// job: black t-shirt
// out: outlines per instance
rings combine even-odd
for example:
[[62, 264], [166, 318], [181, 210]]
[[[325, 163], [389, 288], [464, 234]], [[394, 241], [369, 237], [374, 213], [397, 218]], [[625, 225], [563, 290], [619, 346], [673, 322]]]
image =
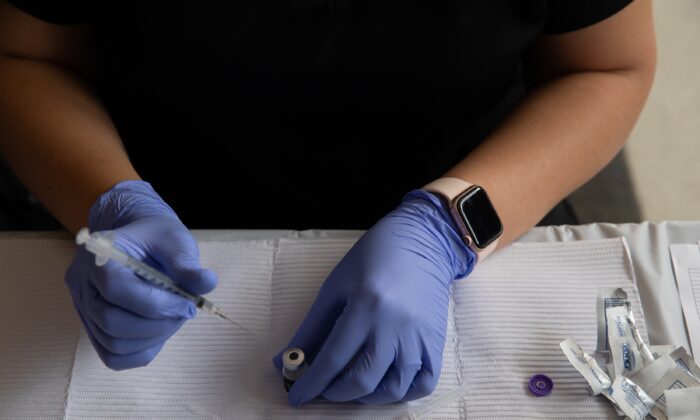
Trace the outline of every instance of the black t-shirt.
[[196, 0], [162, 1], [11, 0], [17, 6], [39, 18], [53, 23], [70, 24], [93, 20], [98, 54], [98, 91], [115, 122], [135, 168], [153, 186], [191, 228], [367, 228], [398, 204], [403, 194], [440, 176], [478, 145], [504, 117], [526, 90], [521, 77], [522, 57], [539, 34], [569, 32], [596, 23], [621, 9], [632, 0], [384, 0], [226, 1]]

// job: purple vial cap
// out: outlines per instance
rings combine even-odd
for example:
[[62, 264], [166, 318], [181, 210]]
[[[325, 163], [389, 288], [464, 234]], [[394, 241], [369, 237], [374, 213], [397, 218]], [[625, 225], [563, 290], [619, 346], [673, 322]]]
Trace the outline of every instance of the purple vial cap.
[[536, 396], [540, 397], [545, 396], [550, 394], [553, 388], [553, 381], [547, 376], [543, 374], [536, 374], [529, 379], [528, 384], [530, 391]]

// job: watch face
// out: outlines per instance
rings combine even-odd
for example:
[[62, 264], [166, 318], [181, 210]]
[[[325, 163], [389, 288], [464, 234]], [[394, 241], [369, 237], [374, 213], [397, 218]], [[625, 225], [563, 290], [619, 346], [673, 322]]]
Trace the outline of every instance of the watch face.
[[471, 237], [475, 245], [479, 248], [484, 248], [500, 236], [503, 229], [501, 222], [492, 204], [485, 191], [481, 187], [477, 186], [467, 191], [463, 196], [459, 197], [456, 204], [459, 214]]

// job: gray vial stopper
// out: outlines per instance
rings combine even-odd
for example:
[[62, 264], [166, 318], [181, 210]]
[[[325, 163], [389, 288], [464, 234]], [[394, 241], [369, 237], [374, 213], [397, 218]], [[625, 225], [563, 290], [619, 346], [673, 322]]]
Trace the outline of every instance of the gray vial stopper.
[[290, 348], [285, 350], [282, 357], [283, 364], [282, 373], [284, 386], [287, 392], [289, 392], [294, 382], [302, 376], [306, 370], [307, 364], [305, 360], [304, 352], [298, 348]]
[[283, 366], [286, 370], [293, 371], [298, 370], [304, 364], [305, 358], [304, 353], [301, 349], [297, 348], [288, 348], [283, 354]]

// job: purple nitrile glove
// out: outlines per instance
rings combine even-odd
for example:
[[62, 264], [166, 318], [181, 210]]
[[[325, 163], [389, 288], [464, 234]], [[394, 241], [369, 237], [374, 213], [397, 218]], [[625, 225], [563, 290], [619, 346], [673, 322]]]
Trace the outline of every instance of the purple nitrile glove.
[[[383, 404], [420, 398], [432, 392], [438, 382], [446, 333], [450, 287], [453, 280], [468, 275], [476, 264], [476, 256], [463, 242], [441, 200], [428, 192], [417, 190], [408, 194], [398, 208], [390, 213], [364, 234], [334, 269], [322, 286], [306, 317], [287, 347], [300, 347], [312, 362], [304, 375], [295, 382], [288, 395], [290, 405], [300, 405], [320, 396], [332, 401], [357, 401], [370, 404]], [[273, 359], [276, 366], [281, 367], [280, 353]]]
[[[168, 339], [188, 320], [195, 316], [196, 309], [193, 303], [181, 296], [154, 286], [140, 279], [130, 269], [112, 261], [98, 268], [95, 263], [95, 256], [81, 246], [76, 249], [74, 258], [65, 275], [65, 280], [90, 340], [105, 365], [114, 370], [121, 370], [145, 365], [152, 361]], [[115, 246], [130, 255], [166, 273], [180, 286], [194, 294], [204, 294], [212, 291], [218, 282], [215, 273], [202, 268], [199, 262], [199, 252], [195, 240], [173, 211], [158, 195], [148, 183], [141, 181], [126, 181], [118, 184], [100, 197], [89, 211], [89, 231], [112, 231]]]

